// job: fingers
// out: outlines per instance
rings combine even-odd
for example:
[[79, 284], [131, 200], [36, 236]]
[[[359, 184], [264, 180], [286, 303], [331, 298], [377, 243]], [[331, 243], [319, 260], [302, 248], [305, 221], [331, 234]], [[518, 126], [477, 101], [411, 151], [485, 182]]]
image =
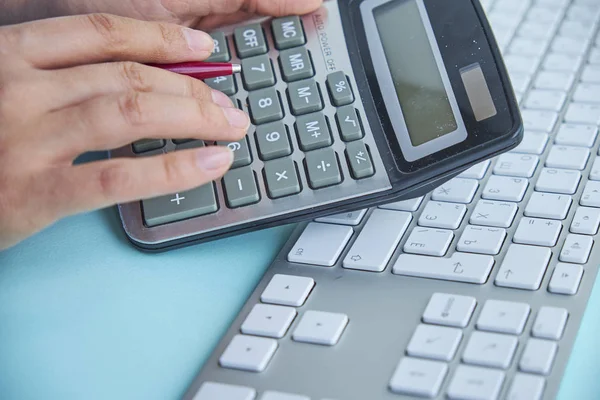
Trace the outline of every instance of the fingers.
[[275, 16], [300, 15], [314, 11], [322, 4], [322, 0], [231, 0], [227, 1], [219, 0], [163, 0], [163, 4], [168, 10], [177, 15], [190, 17], [195, 16], [205, 16], [221, 14], [230, 14], [240, 11], [244, 11], [250, 14], [257, 14]]
[[0, 29], [0, 48], [14, 48], [13, 52], [19, 54], [35, 67], [46, 69], [68, 67], [77, 65], [119, 60], [125, 60], [146, 63], [163, 63], [196, 60], [200, 61], [210, 57], [215, 43], [208, 34], [173, 24], [146, 22], [104, 14], [89, 14], [79, 16], [50, 19], [6, 27]]
[[75, 167], [62, 169], [49, 179], [59, 190], [55, 190], [51, 206], [55, 212], [62, 217], [78, 213], [160, 196], [167, 195], [192, 189], [221, 178], [231, 166], [233, 159], [233, 152], [226, 147], [211, 146], [194, 150], [179, 151], [158, 156], [135, 159], [117, 159], [80, 165]]
[[[250, 125], [249, 117], [241, 110], [219, 106], [217, 102], [197, 100], [193, 98], [151, 93], [130, 92], [122, 94], [110, 95], [92, 99], [81, 104], [51, 113], [43, 121], [43, 128], [46, 133], [43, 139], [45, 151], [50, 154], [56, 154], [58, 159], [76, 157], [84, 152], [106, 150], [121, 147], [144, 138], [191, 138], [208, 140], [237, 141], [244, 137]], [[217, 96], [227, 97], [220, 92], [212, 92]]]

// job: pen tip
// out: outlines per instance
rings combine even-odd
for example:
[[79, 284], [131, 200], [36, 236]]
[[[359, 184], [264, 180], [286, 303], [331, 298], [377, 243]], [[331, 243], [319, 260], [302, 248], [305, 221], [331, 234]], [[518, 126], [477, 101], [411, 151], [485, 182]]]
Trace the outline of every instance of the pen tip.
[[239, 73], [241, 73], [242, 69], [242, 66], [239, 64], [232, 64], [232, 70], [234, 74]]

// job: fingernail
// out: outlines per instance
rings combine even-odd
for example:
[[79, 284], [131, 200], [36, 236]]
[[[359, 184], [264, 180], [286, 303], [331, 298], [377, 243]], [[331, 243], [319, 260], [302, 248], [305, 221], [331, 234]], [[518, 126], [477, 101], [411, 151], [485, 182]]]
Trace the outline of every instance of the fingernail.
[[221, 107], [226, 108], [231, 108], [234, 106], [232, 102], [229, 98], [228, 96], [221, 92], [216, 90], [212, 90], [212, 96], [213, 102]]
[[228, 167], [232, 164], [233, 160], [233, 152], [227, 147], [223, 147], [212, 146], [201, 149], [197, 153], [197, 164], [200, 169], [207, 170], [216, 170]]
[[238, 109], [234, 108], [224, 108], [223, 110], [227, 119], [229, 123], [232, 127], [240, 129], [244, 129], [248, 128], [250, 122], [248, 116], [242, 111]]
[[194, 30], [189, 28], [185, 28], [183, 32], [189, 48], [194, 52], [199, 53], [212, 53], [214, 48], [214, 41], [210, 35], [204, 32], [198, 30]]

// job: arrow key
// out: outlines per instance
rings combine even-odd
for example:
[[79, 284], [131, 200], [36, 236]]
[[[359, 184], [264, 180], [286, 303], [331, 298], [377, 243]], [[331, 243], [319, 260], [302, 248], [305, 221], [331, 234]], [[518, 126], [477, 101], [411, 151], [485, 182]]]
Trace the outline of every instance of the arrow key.
[[[507, 287], [528, 290], [538, 290], [546, 270], [552, 254], [551, 250], [547, 248], [516, 244], [511, 244], [496, 277], [495, 282], [497, 286]], [[523, 268], [523, 260], [527, 261], [527, 267]]]
[[296, 316], [295, 308], [289, 307], [265, 304], [256, 304], [246, 318], [241, 327], [241, 331], [245, 334], [277, 338], [282, 338], [285, 334]]
[[360, 141], [353, 141], [355, 142], [348, 143], [346, 149], [346, 154], [353, 178], [359, 180], [374, 175], [375, 171], [368, 149], [364, 143]]
[[308, 297], [315, 284], [312, 278], [298, 276], [279, 274], [275, 274], [261, 295], [261, 302], [296, 307], [302, 306]]

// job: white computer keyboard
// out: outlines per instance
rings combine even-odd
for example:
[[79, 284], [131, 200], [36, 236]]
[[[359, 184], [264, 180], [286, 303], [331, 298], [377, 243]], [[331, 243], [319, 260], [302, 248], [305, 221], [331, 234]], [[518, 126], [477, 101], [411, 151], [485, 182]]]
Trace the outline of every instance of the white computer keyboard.
[[598, 237], [600, 222], [600, 167], [598, 129], [600, 122], [600, 0], [487, 0], [483, 2], [504, 54], [525, 122], [525, 138], [517, 149], [471, 169], [422, 198], [329, 217], [300, 226], [274, 262], [185, 396], [197, 400], [355, 400], [427, 398], [536, 400], [555, 398], [600, 264]]

